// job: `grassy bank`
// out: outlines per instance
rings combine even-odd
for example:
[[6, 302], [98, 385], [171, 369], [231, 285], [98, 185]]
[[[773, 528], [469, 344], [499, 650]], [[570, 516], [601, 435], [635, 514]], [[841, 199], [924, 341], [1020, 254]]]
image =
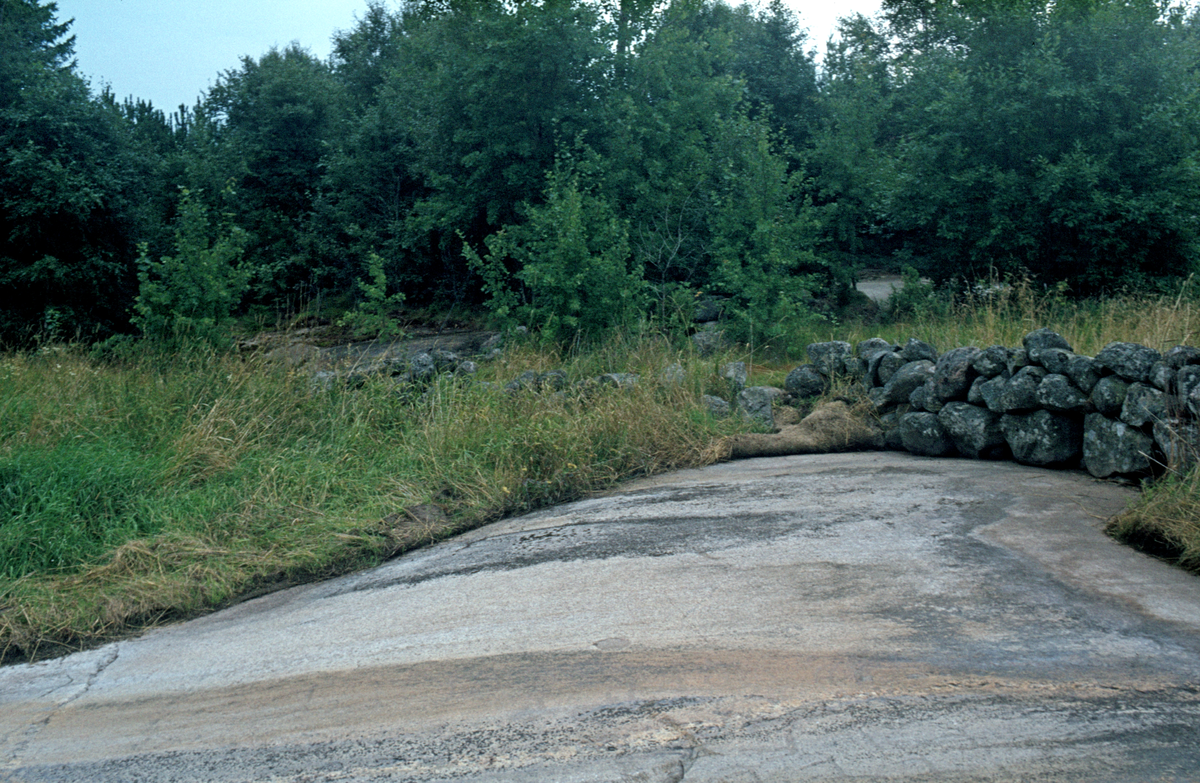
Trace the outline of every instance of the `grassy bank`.
[[[562, 394], [510, 394], [446, 377], [424, 390], [400, 390], [384, 377], [356, 389], [313, 390], [308, 376], [262, 359], [203, 351], [100, 362], [71, 347], [0, 357], [0, 648], [6, 661], [48, 656], [100, 643], [166, 620], [191, 616], [267, 590], [366, 567], [395, 554], [512, 513], [580, 496], [629, 477], [716, 461], [724, 454], [723, 438], [746, 427], [736, 419], [714, 420], [705, 413], [700, 396], [724, 388], [717, 371], [723, 361], [752, 358], [745, 346], [717, 359], [699, 359], [680, 341], [651, 338], [614, 340], [585, 354], [570, 356], [517, 347], [483, 368], [479, 379], [504, 382], [527, 370], [565, 369], [572, 382], [610, 371], [637, 371], [644, 381], [631, 390], [578, 389]], [[916, 336], [944, 349], [961, 345], [1019, 345], [1023, 334], [1045, 325], [1060, 332], [1081, 352], [1092, 354], [1114, 339], [1162, 347], [1191, 342], [1197, 311], [1190, 295], [1076, 303], [1018, 285], [989, 297], [951, 304], [930, 293], [908, 303], [906, 314], [882, 324], [818, 323], [756, 353], [751, 383], [780, 383], [808, 342], [881, 336], [899, 342]], [[1200, 474], [1194, 473], [1159, 484], [1115, 524], [1114, 533], [1200, 571]], [[686, 369], [683, 383], [658, 383], [658, 373], [676, 360]]]
[[[716, 378], [712, 363], [691, 362], [683, 384], [652, 382], [661, 369], [676, 359], [658, 342], [607, 348], [618, 369], [642, 373], [644, 381], [633, 389], [511, 395], [447, 378], [424, 390], [401, 392], [382, 377], [361, 388], [314, 392], [307, 377], [262, 360], [204, 352], [172, 357], [152, 356], [117, 364], [98, 363], [71, 349], [5, 357], [0, 364], [0, 515], [0, 647], [7, 659], [40, 657], [97, 643], [166, 619], [188, 616], [263, 590], [365, 567], [396, 553], [502, 516], [577, 496], [628, 477], [717, 460], [722, 436], [742, 426], [734, 420], [714, 421], [698, 406], [702, 388]], [[484, 369], [485, 379], [508, 380], [523, 370], [564, 366], [573, 381], [598, 372], [596, 355], [565, 361], [551, 353], [517, 349]]]

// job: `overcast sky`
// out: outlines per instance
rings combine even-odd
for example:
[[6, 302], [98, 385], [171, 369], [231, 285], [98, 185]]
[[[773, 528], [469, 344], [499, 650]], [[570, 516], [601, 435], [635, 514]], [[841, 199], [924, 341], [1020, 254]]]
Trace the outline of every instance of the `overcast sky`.
[[[182, 103], [191, 106], [222, 71], [238, 67], [243, 54], [258, 58], [273, 46], [282, 48], [295, 40], [322, 59], [330, 56], [330, 40], [335, 30], [352, 28], [357, 15], [364, 13], [367, 0], [57, 0], [60, 22], [72, 18], [79, 72], [90, 80], [94, 91], [109, 84], [119, 99], [131, 96], [146, 99], [169, 114]], [[878, 0], [851, 0], [847, 2], [816, 2], [812, 0], [788, 0], [810, 32], [810, 42], [819, 49], [833, 31], [838, 17], [858, 12], [870, 15], [878, 9]]]

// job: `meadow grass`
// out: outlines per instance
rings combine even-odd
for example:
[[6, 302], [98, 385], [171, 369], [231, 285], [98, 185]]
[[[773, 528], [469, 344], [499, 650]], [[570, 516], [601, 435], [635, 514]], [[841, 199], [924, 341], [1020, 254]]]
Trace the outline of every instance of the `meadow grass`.
[[[642, 382], [630, 389], [572, 388], [563, 393], [510, 393], [446, 376], [420, 390], [379, 377], [360, 387], [316, 391], [307, 376], [257, 358], [201, 352], [104, 363], [70, 349], [9, 355], [0, 360], [0, 494], [0, 646], [6, 659], [36, 658], [96, 644], [160, 621], [190, 616], [269, 589], [362, 568], [402, 551], [500, 517], [583, 495], [626, 478], [716, 461], [723, 437], [746, 427], [738, 419], [713, 420], [700, 404], [700, 394], [715, 374], [713, 362], [689, 361], [683, 382], [655, 383], [661, 368], [679, 359], [660, 341], [630, 341], [608, 346], [609, 369], [641, 373]], [[506, 381], [526, 369], [565, 368], [571, 380], [583, 380], [600, 366], [595, 355], [572, 358], [518, 346], [480, 373], [487, 380]], [[404, 510], [423, 505], [442, 509], [437, 518], [414, 518]]]
[[[476, 384], [446, 376], [423, 388], [399, 386], [380, 376], [357, 388], [315, 389], [308, 375], [256, 357], [196, 350], [168, 355], [150, 350], [118, 360], [96, 360], [80, 348], [60, 347], [0, 356], [0, 651], [4, 660], [34, 659], [89, 647], [164, 621], [196, 615], [269, 590], [367, 567], [396, 554], [504, 516], [579, 497], [629, 478], [723, 459], [729, 436], [750, 429], [740, 418], [712, 419], [701, 402], [702, 393], [728, 393], [718, 368], [739, 358], [751, 364], [751, 384], [779, 384], [810, 342], [880, 336], [898, 343], [915, 336], [943, 350], [961, 345], [1019, 345], [1025, 333], [1044, 326], [1057, 330], [1080, 352], [1092, 354], [1115, 339], [1165, 348], [1191, 341], [1198, 314], [1190, 292], [1076, 303], [1019, 283], [990, 296], [952, 302], [932, 297], [878, 325], [810, 321], [786, 338], [791, 349], [736, 347], [720, 356], [701, 360], [679, 338], [619, 336], [574, 354], [519, 344], [482, 368]], [[1194, 471], [1157, 483], [1112, 525], [1112, 533], [1200, 572], [1200, 473]], [[525, 371], [563, 368], [573, 382], [611, 371], [636, 372], [643, 380], [630, 390], [571, 385], [564, 393], [506, 393], [497, 386]], [[656, 382], [662, 369], [678, 360], [685, 370], [682, 382]]]

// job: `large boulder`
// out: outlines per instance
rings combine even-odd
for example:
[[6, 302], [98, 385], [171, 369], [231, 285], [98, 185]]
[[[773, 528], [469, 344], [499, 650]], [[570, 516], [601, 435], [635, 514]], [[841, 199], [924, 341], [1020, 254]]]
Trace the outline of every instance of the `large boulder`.
[[975, 375], [973, 363], [981, 352], [977, 347], [961, 347], [950, 350], [940, 356], [937, 361], [928, 394], [930, 400], [944, 403], [950, 401], [965, 400]]
[[994, 345], [980, 352], [973, 361], [973, 367], [978, 374], [986, 378], [996, 377], [1007, 370], [1008, 354], [1008, 349], [1003, 346]]
[[757, 386], [743, 389], [737, 396], [737, 407], [744, 418], [772, 429], [775, 427], [772, 405], [775, 399], [785, 393], [778, 388], [766, 386]]
[[1175, 419], [1167, 421], [1155, 422], [1152, 429], [1153, 440], [1161, 452], [1167, 469], [1176, 475], [1185, 475], [1195, 466], [1200, 455], [1200, 428], [1195, 421]]
[[793, 369], [785, 378], [784, 386], [786, 390], [800, 397], [812, 397], [819, 396], [827, 391], [830, 385], [829, 379], [821, 374], [814, 365], [808, 364]]
[[1120, 420], [1134, 427], [1144, 427], [1157, 421], [1165, 421], [1171, 416], [1168, 404], [1168, 396], [1160, 390], [1151, 386], [1141, 383], [1134, 383], [1130, 385], [1120, 413]]
[[1186, 365], [1177, 371], [1175, 380], [1176, 392], [1180, 400], [1185, 404], [1193, 390], [1200, 385], [1200, 365]]
[[815, 343], [807, 346], [807, 352], [810, 362], [824, 375], [831, 378], [844, 372], [845, 360], [853, 356], [853, 348], [850, 343], [842, 341], [830, 341], [821, 343]]
[[917, 455], [938, 457], [951, 455], [955, 453], [954, 443], [940, 422], [937, 415], [929, 412], [906, 413], [900, 417], [898, 429], [901, 441], [905, 450]]
[[1083, 442], [1083, 465], [1089, 473], [1099, 479], [1115, 475], [1144, 472], [1151, 467], [1151, 455], [1153, 444], [1151, 437], [1124, 422], [1108, 418], [1098, 413], [1088, 414], [1085, 420]]
[[726, 380], [733, 394], [737, 394], [744, 389], [748, 378], [747, 364], [743, 361], [729, 362], [721, 368], [721, 377]]
[[1027, 334], [1023, 339], [1023, 346], [1030, 361], [1040, 363], [1043, 351], [1050, 349], [1060, 349], [1068, 351], [1072, 350], [1070, 344], [1059, 334], [1047, 328], [1041, 328]]
[[1106, 376], [1097, 383], [1090, 394], [1090, 399], [1097, 412], [1109, 418], [1119, 418], [1130, 385], [1118, 376]]
[[877, 385], [882, 386], [886, 385], [891, 379], [894, 374], [908, 362], [900, 353], [880, 353], [873, 362], [875, 365], [874, 373]]
[[938, 354], [935, 348], [929, 343], [910, 337], [900, 351], [901, 356], [908, 362], [926, 360], [936, 362], [938, 358]]
[[702, 357], [708, 357], [728, 347], [728, 342], [724, 330], [715, 328], [715, 324], [709, 324], [691, 336], [692, 341], [698, 354]]
[[1074, 386], [1066, 375], [1056, 374], [1047, 374], [1038, 386], [1036, 396], [1037, 401], [1041, 407], [1053, 411], [1067, 413], [1085, 413], [1089, 411], [1091, 406], [1088, 396]]
[[997, 459], [1006, 457], [1009, 452], [1008, 446], [1000, 427], [1001, 414], [994, 412], [982, 407], [961, 402], [948, 402], [938, 414], [938, 420], [951, 439], [958, 452], [967, 457], [979, 459]]
[[900, 368], [888, 381], [884, 386], [872, 389], [868, 396], [878, 409], [907, 402], [912, 393], [919, 387], [923, 385], [932, 374], [934, 367], [933, 361], [921, 360], [907, 363]]
[[1079, 418], [1040, 410], [1032, 413], [1021, 415], [1006, 414], [1001, 418], [1000, 427], [1016, 461], [1026, 464], [1041, 466], [1065, 464], [1075, 462], [1082, 450], [1083, 425]]
[[1200, 349], [1190, 346], [1176, 346], [1167, 351], [1163, 358], [1167, 365], [1177, 370], [1190, 365], [1200, 365]]
[[1011, 413], [1027, 411], [1036, 409], [1039, 405], [1037, 398], [1037, 390], [1047, 373], [1042, 367], [1032, 365], [1028, 365], [1019, 369], [1005, 384], [998, 398], [995, 410], [1005, 413]]
[[1074, 385], [1086, 394], [1090, 394], [1100, 379], [1100, 375], [1094, 361], [1091, 357], [1073, 354], [1068, 362], [1065, 374], [1069, 377]]
[[1076, 355], [1070, 351], [1059, 348], [1046, 348], [1041, 351], [1039, 356], [1038, 363], [1050, 373], [1055, 374], [1066, 375], [1071, 359]]
[[1147, 382], [1152, 365], [1163, 357], [1158, 351], [1138, 344], [1125, 342], [1111, 342], [1095, 356], [1095, 362], [1099, 367], [1106, 368], [1127, 381], [1134, 382]]

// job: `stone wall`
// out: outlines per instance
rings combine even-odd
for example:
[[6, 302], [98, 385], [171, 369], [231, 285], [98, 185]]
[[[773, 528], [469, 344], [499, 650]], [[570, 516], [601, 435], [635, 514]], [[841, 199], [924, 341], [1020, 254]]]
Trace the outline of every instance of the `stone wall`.
[[797, 368], [786, 378], [787, 390], [801, 396], [819, 393], [840, 376], [860, 384], [880, 417], [888, 447], [923, 455], [1015, 460], [1026, 464], [1051, 467], [1083, 467], [1095, 477], [1148, 474], [1167, 469], [1184, 470], [1192, 463], [1200, 437], [1196, 421], [1200, 413], [1200, 349], [1181, 345], [1164, 353], [1133, 343], [1112, 342], [1094, 357], [1076, 354], [1062, 336], [1046, 328], [1026, 334], [1021, 347], [958, 347], [940, 354], [929, 344], [913, 338], [898, 346], [876, 337], [859, 343], [831, 342], [808, 345], [809, 364]]

